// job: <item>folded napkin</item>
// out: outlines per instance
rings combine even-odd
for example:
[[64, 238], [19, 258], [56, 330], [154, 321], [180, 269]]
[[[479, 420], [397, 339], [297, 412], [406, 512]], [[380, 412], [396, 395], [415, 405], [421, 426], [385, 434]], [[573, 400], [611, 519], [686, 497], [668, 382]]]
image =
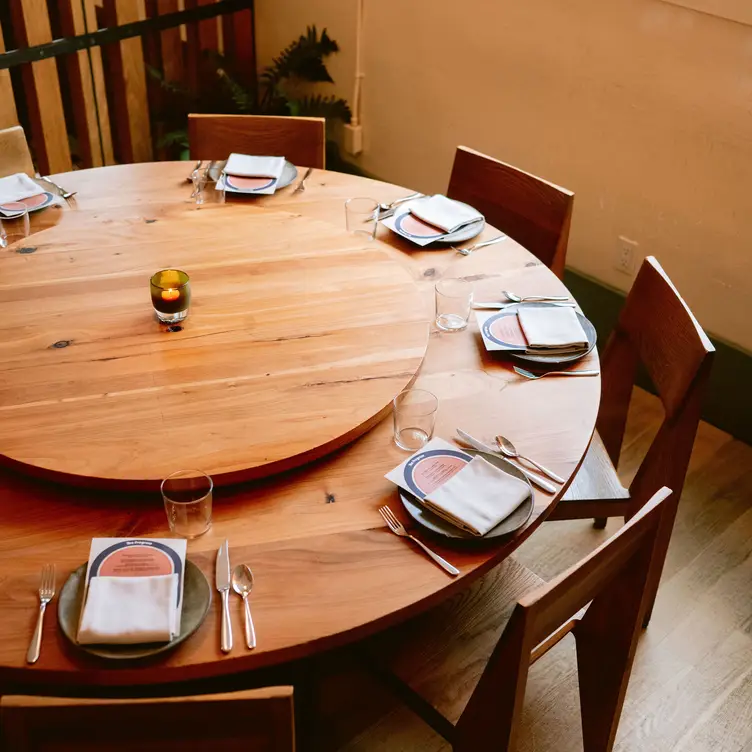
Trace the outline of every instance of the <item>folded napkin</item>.
[[422, 503], [430, 510], [452, 524], [476, 536], [483, 536], [505, 519], [528, 497], [530, 490], [526, 483], [504, 472], [481, 457], [476, 457], [446, 482], [426, 496]]
[[227, 161], [224, 172], [228, 174], [243, 177], [264, 177], [276, 180], [279, 180], [285, 165], [285, 161], [284, 157], [264, 157], [254, 156], [232, 153]]
[[78, 643], [83, 644], [131, 644], [170, 641], [176, 633], [176, 610], [178, 594], [178, 574], [139, 577], [119, 576], [95, 576], [90, 579], [78, 632]]
[[411, 203], [409, 209], [411, 214], [424, 222], [444, 230], [448, 235], [466, 224], [483, 219], [483, 215], [471, 207], [461, 204], [442, 195], [434, 195], [429, 198], [416, 201]]
[[528, 344], [528, 350], [544, 352], [572, 352], [587, 349], [588, 345], [587, 336], [574, 310], [570, 308], [560, 307], [543, 307], [521, 306], [517, 312], [518, 320]]
[[0, 205], [17, 201], [34, 196], [38, 195], [44, 192], [43, 188], [26, 175], [22, 173], [18, 173], [4, 178], [0, 178]]

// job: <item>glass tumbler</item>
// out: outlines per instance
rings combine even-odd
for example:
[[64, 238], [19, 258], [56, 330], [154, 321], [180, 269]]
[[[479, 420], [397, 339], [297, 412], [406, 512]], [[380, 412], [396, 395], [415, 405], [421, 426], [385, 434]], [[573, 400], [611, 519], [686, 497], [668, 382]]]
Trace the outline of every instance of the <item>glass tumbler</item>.
[[350, 198], [345, 203], [346, 226], [347, 230], [355, 234], [366, 236], [368, 239], [373, 240], [376, 234], [378, 219], [378, 203], [372, 199], [366, 198]]
[[467, 326], [472, 302], [472, 285], [468, 280], [457, 278], [443, 279], [437, 282], [435, 289], [436, 297], [436, 317], [435, 322], [438, 328], [444, 331], [453, 332], [462, 330]]
[[18, 203], [19, 208], [18, 212], [8, 217], [0, 216], [0, 247], [5, 248], [12, 244], [27, 238], [30, 234], [30, 224], [28, 207]]
[[418, 389], [406, 389], [393, 399], [394, 431], [394, 440], [397, 446], [408, 451], [415, 451], [420, 449], [432, 438], [438, 406], [438, 400], [436, 396], [426, 390]]
[[201, 206], [209, 204], [221, 204], [225, 203], [225, 191], [224, 187], [220, 187], [220, 183], [212, 178], [210, 174], [209, 168], [194, 170], [191, 176], [194, 190], [192, 196], [197, 206]]
[[212, 523], [212, 502], [213, 482], [210, 476], [198, 470], [182, 470], [172, 474], [162, 481], [161, 491], [170, 530], [173, 534], [187, 538], [195, 538], [208, 531]]

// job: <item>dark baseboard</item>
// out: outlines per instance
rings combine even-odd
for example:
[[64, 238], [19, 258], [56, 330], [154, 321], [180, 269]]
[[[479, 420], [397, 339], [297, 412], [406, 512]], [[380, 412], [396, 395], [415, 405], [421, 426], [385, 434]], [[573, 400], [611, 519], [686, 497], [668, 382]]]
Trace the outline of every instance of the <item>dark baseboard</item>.
[[[716, 353], [703, 412], [703, 419], [717, 427], [752, 445], [752, 355], [708, 333], [716, 349]], [[601, 349], [614, 326], [625, 299], [625, 294], [574, 270], [566, 269], [564, 282], [577, 300], [586, 316], [592, 321], [598, 333], [598, 344]], [[640, 385], [652, 390], [651, 384], [644, 382]]]

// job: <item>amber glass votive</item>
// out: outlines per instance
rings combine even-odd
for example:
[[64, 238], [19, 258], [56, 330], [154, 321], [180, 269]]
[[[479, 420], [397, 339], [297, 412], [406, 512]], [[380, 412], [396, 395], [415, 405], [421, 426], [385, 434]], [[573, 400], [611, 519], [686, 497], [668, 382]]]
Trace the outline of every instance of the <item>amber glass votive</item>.
[[152, 276], [150, 282], [151, 300], [158, 319], [165, 323], [173, 323], [181, 321], [186, 318], [189, 309], [191, 293], [189, 275], [179, 270], [162, 270]]

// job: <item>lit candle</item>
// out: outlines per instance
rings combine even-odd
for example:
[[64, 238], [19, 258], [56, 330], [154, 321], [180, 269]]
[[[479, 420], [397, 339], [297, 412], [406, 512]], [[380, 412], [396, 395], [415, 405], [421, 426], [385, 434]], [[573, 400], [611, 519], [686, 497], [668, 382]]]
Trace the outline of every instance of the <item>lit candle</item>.
[[161, 296], [162, 300], [168, 301], [172, 301], [177, 300], [180, 296], [180, 291], [176, 289], [169, 289], [161, 291]]
[[191, 297], [189, 279], [188, 275], [184, 272], [179, 270], [162, 270], [151, 277], [150, 283], [152, 304], [158, 319], [164, 323], [175, 323], [183, 320], [187, 316]]

